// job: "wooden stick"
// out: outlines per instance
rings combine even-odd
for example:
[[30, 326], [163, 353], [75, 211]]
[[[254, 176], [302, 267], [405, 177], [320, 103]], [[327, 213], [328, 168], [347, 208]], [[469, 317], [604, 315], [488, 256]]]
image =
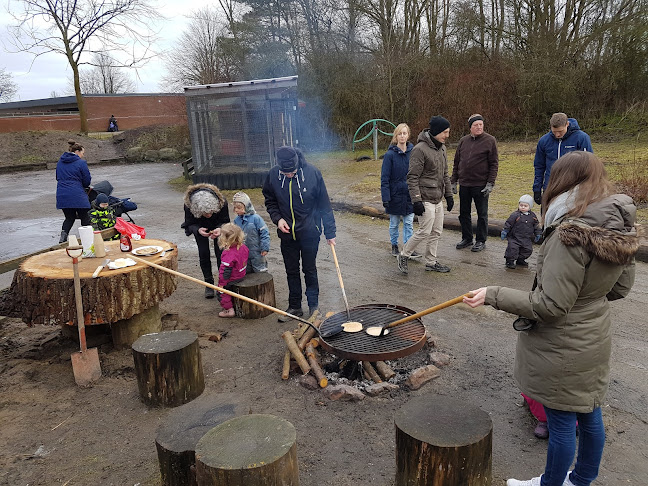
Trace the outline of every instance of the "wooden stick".
[[310, 364], [312, 370], [315, 376], [318, 380], [319, 386], [324, 389], [328, 384], [328, 380], [325, 376], [318, 362], [316, 357], [315, 352], [311, 344], [306, 345], [306, 355]]
[[309, 373], [310, 369], [311, 369], [306, 359], [299, 348], [296, 341], [295, 341], [294, 337], [290, 331], [285, 331], [282, 335], [282, 337], [286, 343], [288, 349], [295, 360], [300, 367], [304, 375]]
[[283, 358], [282, 375], [282, 379], [286, 381], [289, 377], [290, 367], [290, 360], [291, 354], [289, 350], [286, 350]]
[[380, 383], [383, 381], [382, 380], [379, 376], [374, 368], [369, 361], [362, 361], [362, 364], [365, 371], [369, 378], [376, 383]]
[[297, 320], [306, 324], [310, 324], [307, 320], [288, 313], [284, 311], [266, 304], [226, 289], [184, 274], [182, 273], [134, 256], [130, 254], [129, 258], [168, 273], [191, 281], [237, 298], [284, 316]]
[[387, 381], [393, 377], [394, 377], [396, 373], [383, 361], [378, 361], [374, 363], [375, 369], [382, 378]]
[[[315, 336], [316, 332], [313, 328], [309, 327], [303, 334], [299, 340], [298, 345], [299, 349], [303, 351], [311, 339]], [[313, 326], [319, 328], [321, 321], [318, 320], [313, 323]]]

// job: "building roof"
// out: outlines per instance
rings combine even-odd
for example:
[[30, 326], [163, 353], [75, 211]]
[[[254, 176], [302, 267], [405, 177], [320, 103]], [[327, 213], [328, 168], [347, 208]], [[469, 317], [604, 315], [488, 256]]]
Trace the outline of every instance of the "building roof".
[[285, 77], [233, 82], [220, 83], [204, 85], [188, 86], [184, 88], [186, 96], [201, 95], [211, 92], [223, 93], [230, 92], [241, 92], [265, 89], [284, 88], [297, 87], [298, 75]]

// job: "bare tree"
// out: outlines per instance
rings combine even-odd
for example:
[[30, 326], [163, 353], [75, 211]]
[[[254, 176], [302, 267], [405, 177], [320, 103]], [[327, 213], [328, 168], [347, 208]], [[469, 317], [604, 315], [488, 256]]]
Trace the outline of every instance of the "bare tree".
[[82, 59], [83, 54], [119, 52], [129, 56], [129, 60], [121, 65], [132, 67], [142, 64], [152, 57], [151, 45], [155, 39], [149, 25], [160, 17], [156, 10], [148, 4], [148, 0], [20, 0], [20, 9], [13, 9], [12, 15], [18, 23], [10, 28], [13, 38], [14, 46], [21, 52], [29, 52], [36, 57], [49, 52], [61, 53], [66, 57], [73, 73], [74, 87], [80, 118], [82, 132], [87, 132], [87, 114], [82, 95], [79, 66], [85, 63]]
[[[92, 63], [92, 68], [79, 70], [81, 90], [82, 94], [111, 94], [135, 92], [137, 88], [135, 81], [124, 72], [122, 68], [115, 66], [115, 62], [111, 57], [104, 53], [98, 53], [93, 56]], [[70, 91], [74, 93], [74, 85], [73, 78], [69, 78], [69, 85]]]
[[0, 68], [0, 102], [8, 102], [12, 100], [16, 93], [18, 89], [17, 85], [13, 80], [11, 73], [6, 72], [4, 68]]

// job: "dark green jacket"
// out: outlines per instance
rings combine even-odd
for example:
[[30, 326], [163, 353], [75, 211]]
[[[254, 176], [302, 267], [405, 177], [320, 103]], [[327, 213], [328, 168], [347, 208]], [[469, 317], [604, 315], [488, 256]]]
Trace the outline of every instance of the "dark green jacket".
[[419, 134], [416, 146], [411, 150], [409, 168], [407, 176], [407, 184], [412, 202], [429, 202], [435, 204], [439, 203], [445, 197], [452, 197], [452, 192], [447, 161], [446, 148], [443, 143], [438, 147], [432, 140], [427, 129]]
[[519, 333], [516, 353], [514, 376], [522, 392], [544, 405], [557, 410], [586, 413], [601, 405], [608, 389], [611, 346], [611, 321], [609, 301], [625, 297], [634, 283], [634, 256], [639, 246], [639, 240], [634, 227], [636, 208], [629, 196], [617, 194], [590, 205], [583, 216], [578, 218], [563, 217], [544, 230], [545, 239], [538, 254], [537, 267], [537, 287], [531, 292], [501, 287], [488, 287], [485, 303], [510, 313], [536, 320], [537, 324], [530, 330]]

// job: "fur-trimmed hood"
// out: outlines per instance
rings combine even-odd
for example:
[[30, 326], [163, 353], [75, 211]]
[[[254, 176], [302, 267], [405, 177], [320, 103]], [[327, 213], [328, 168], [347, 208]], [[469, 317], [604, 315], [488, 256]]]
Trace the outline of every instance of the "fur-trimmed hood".
[[205, 183], [199, 183], [188, 187], [184, 195], [184, 205], [189, 208], [192, 214], [198, 219], [205, 214], [210, 213], [214, 214], [219, 212], [225, 204], [225, 200], [218, 188], [213, 185]]

